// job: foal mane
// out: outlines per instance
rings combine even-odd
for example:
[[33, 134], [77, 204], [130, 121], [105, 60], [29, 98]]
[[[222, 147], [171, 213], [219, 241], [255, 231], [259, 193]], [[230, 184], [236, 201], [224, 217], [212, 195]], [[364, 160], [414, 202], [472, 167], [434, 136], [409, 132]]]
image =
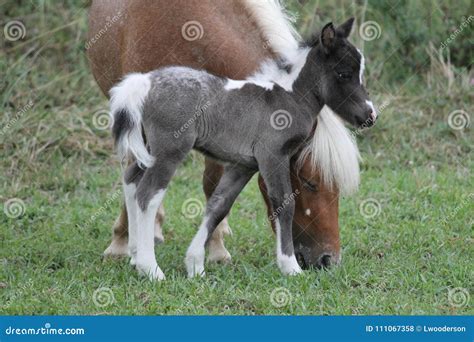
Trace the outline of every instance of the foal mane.
[[[323, 182], [330, 188], [336, 187], [343, 194], [351, 194], [357, 190], [359, 183], [359, 164], [360, 154], [354, 136], [344, 125], [341, 119], [328, 107], [324, 106], [318, 116], [316, 128], [313, 137], [306, 147], [304, 147], [297, 160], [296, 166], [300, 169], [306, 159], [310, 158], [312, 169], [320, 171]], [[292, 84], [304, 65], [309, 48], [299, 48], [304, 45], [293, 25], [294, 17], [287, 13], [279, 0], [241, 0], [245, 7], [256, 23], [264, 40], [274, 53], [279, 56], [281, 60], [268, 60], [263, 63], [258, 72], [251, 76], [248, 80], [261, 80], [274, 81], [287, 90], [291, 90]], [[282, 64], [289, 67], [290, 72], [282, 72]]]

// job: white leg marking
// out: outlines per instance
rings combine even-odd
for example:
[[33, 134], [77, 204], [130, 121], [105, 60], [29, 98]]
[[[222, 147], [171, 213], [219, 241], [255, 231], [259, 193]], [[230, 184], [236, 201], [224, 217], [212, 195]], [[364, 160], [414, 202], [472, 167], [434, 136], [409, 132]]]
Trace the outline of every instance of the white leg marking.
[[123, 189], [124, 187], [125, 200], [128, 218], [128, 230], [129, 234], [128, 243], [128, 253], [131, 258], [130, 262], [131, 266], [136, 264], [137, 242], [137, 215], [138, 207], [135, 198], [136, 190], [136, 186], [133, 182], [127, 185], [124, 181]]
[[136, 264], [137, 268], [140, 273], [148, 276], [152, 280], [163, 280], [165, 277], [156, 260], [154, 248], [154, 241], [155, 219], [157, 211], [162, 202], [166, 189], [161, 189], [150, 201], [144, 212], [138, 206], [137, 215], [137, 245]]
[[301, 273], [302, 271], [298, 263], [294, 254], [290, 256], [284, 255], [282, 251], [281, 244], [281, 227], [278, 219], [275, 219], [276, 234], [277, 244], [277, 262], [281, 272], [285, 275], [295, 275]]
[[202, 222], [187, 251], [185, 261], [186, 266], [188, 275], [190, 278], [198, 275], [203, 276], [205, 275], [204, 268], [205, 248], [205, 244], [207, 239], [208, 233], [207, 222], [208, 224], [208, 218], [205, 216]]
[[208, 245], [209, 254], [207, 260], [213, 262], [231, 262], [231, 255], [225, 247], [224, 242], [224, 235], [231, 235], [232, 232], [228, 223], [227, 217], [226, 216], [216, 228], [209, 241], [209, 247]]

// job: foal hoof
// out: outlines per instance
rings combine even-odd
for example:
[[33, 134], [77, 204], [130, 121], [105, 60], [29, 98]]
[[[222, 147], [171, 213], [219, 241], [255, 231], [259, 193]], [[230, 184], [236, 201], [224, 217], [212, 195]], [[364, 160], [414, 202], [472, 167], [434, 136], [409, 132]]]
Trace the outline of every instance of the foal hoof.
[[185, 259], [186, 268], [187, 270], [188, 278], [200, 277], [204, 277], [205, 276], [204, 265], [204, 256], [199, 256], [195, 257], [195, 256], [188, 255]]
[[164, 274], [158, 265], [141, 265], [137, 264], [136, 266], [138, 271], [140, 275], [145, 276], [146, 276], [152, 281], [160, 281], [165, 280], [165, 276]]
[[136, 266], [136, 257], [132, 255], [130, 257], [130, 265], [132, 266]]
[[290, 257], [286, 256], [280, 256], [278, 259], [278, 265], [282, 274], [287, 275], [293, 276], [299, 274], [303, 272], [297, 261], [295, 256], [294, 255]]
[[188, 271], [188, 277], [189, 279], [196, 278], [201, 278], [205, 277], [206, 273], [205, 274], [204, 268], [200, 269], [197, 269], [192, 271]]

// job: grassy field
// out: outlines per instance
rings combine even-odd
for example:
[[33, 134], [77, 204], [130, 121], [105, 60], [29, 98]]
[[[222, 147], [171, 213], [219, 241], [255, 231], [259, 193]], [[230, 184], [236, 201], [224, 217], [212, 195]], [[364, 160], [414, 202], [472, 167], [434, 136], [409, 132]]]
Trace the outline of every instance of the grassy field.
[[[162, 283], [152, 283], [138, 276], [126, 260], [103, 260], [101, 254], [109, 243], [112, 225], [122, 201], [119, 166], [114, 156], [109, 132], [96, 120], [107, 108], [107, 102], [95, 84], [85, 57], [87, 5], [75, 2], [25, 1], [19, 7], [15, 1], [0, 1], [0, 22], [2, 29], [0, 60], [0, 107], [0, 202], [4, 204], [0, 216], [0, 314], [474, 314], [472, 298], [474, 280], [473, 189], [472, 130], [468, 124], [473, 112], [473, 24], [471, 20], [444, 49], [439, 47], [474, 12], [469, 1], [460, 1], [454, 10], [441, 1], [399, 1], [396, 6], [383, 2], [356, 5], [343, 1], [294, 1], [290, 7], [299, 13], [298, 25], [305, 34], [331, 18], [336, 22], [349, 15], [356, 15], [360, 22], [374, 21], [380, 26], [375, 39], [363, 39], [360, 29], [353, 40], [367, 52], [367, 84], [381, 113], [376, 127], [357, 136], [363, 158], [361, 189], [355, 196], [341, 199], [340, 221], [343, 252], [342, 266], [325, 271], [309, 271], [297, 277], [281, 277], [274, 259], [274, 243], [255, 177], [240, 196], [229, 217], [234, 234], [226, 244], [233, 257], [230, 265], [208, 265], [206, 278], [189, 280], [185, 277], [184, 254], [200, 220], [186, 218], [182, 212], [183, 203], [190, 198], [205, 202], [201, 187], [203, 157], [194, 153], [179, 170], [164, 201], [167, 214], [164, 227], [165, 243], [156, 249], [157, 259], [168, 279]], [[13, 20], [21, 20], [25, 27], [25, 36], [19, 40], [5, 38], [4, 27]], [[367, 200], [374, 204], [369, 214], [364, 213]]]

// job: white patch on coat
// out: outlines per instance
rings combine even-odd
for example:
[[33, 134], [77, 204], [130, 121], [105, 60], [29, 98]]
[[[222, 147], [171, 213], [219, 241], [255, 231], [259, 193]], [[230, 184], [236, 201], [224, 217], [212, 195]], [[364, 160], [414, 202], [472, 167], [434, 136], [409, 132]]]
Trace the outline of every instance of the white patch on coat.
[[354, 136], [344, 125], [341, 119], [328, 107], [324, 106], [318, 116], [318, 120], [314, 136], [310, 143], [302, 150], [297, 162], [300, 168], [307, 157], [311, 158], [312, 165], [320, 171], [323, 182], [330, 188], [334, 186], [344, 195], [350, 194], [356, 191], [358, 187], [360, 179], [359, 170], [359, 164], [360, 156]]
[[309, 208], [305, 210], [305, 215], [310, 216], [311, 215], [311, 211]]
[[278, 219], [275, 219], [276, 238], [277, 242], [276, 246], [277, 258], [277, 263], [280, 270], [283, 274], [288, 275], [294, 275], [298, 274], [302, 272], [302, 270], [298, 263], [294, 254], [290, 256], [285, 255], [282, 251], [281, 240], [281, 227]]
[[160, 189], [152, 198], [148, 204], [147, 208], [143, 211], [140, 208], [137, 203], [138, 208], [137, 213], [137, 242], [136, 267], [141, 274], [146, 275], [152, 280], [162, 280], [166, 277], [158, 265], [155, 257], [154, 244], [155, 220], [158, 208], [159, 208], [166, 192], [166, 189]]
[[190, 278], [197, 276], [204, 276], [205, 274], [204, 268], [205, 250], [205, 245], [208, 235], [208, 217], [204, 217], [202, 222], [187, 251], [185, 260], [188, 276]]
[[154, 157], [150, 155], [145, 145], [142, 135], [141, 123], [142, 121], [142, 110], [144, 101], [151, 87], [150, 73], [145, 74], [133, 73], [128, 75], [120, 82], [110, 90], [110, 112], [112, 123], [115, 118], [115, 115], [122, 110], [126, 110], [132, 123], [132, 129], [117, 142], [119, 156], [122, 161], [129, 150], [137, 161], [147, 167], [151, 167], [154, 162]]

